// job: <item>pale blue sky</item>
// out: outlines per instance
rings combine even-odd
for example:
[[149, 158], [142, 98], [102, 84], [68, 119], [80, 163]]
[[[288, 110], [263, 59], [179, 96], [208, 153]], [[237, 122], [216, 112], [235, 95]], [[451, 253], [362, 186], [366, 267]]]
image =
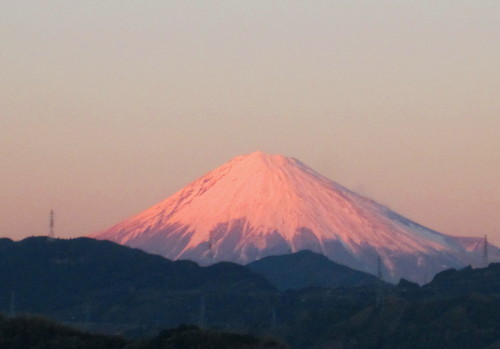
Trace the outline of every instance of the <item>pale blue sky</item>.
[[488, 235], [500, 245], [500, 97], [500, 1], [234, 1], [0, 1], [0, 235], [15, 238], [46, 233], [50, 208], [57, 212], [56, 232], [63, 237], [78, 236], [101, 230], [169, 196], [189, 182], [238, 155], [258, 150], [296, 157], [333, 180], [385, 204], [404, 215], [441, 232], [458, 235]]

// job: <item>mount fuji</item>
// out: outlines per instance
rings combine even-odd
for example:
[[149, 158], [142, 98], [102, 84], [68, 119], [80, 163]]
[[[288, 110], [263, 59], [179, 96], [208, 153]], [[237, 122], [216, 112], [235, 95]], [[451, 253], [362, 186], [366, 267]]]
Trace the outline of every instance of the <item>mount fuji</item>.
[[[303, 250], [310, 250], [324, 255], [335, 262], [360, 270], [374, 274], [381, 268], [385, 281], [396, 281], [402, 278], [421, 283], [429, 281], [437, 272], [450, 268], [461, 268], [469, 264], [482, 265], [484, 240], [477, 237], [456, 237], [440, 233], [413, 222], [371, 199], [359, 195], [319, 174], [298, 160], [283, 156], [255, 152], [248, 155], [239, 156], [201, 177], [160, 203], [104, 231], [90, 235], [90, 237], [109, 240], [173, 259], [191, 259], [205, 266], [222, 260], [245, 264], [267, 256], [285, 254]], [[500, 249], [490, 245], [489, 254], [492, 260], [500, 258]]]

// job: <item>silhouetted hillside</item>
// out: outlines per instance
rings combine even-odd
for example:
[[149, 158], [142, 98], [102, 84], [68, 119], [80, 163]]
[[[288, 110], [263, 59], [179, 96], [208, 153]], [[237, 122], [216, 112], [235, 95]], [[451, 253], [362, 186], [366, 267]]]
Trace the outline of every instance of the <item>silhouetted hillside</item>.
[[264, 276], [280, 290], [293, 289], [300, 289], [308, 287], [316, 287], [333, 288], [344, 287], [348, 288], [362, 286], [379, 284], [381, 281], [376, 277], [370, 274], [355, 270], [340, 264], [333, 262], [323, 255], [306, 250], [295, 253], [277, 256], [266, 257], [258, 261], [252, 262], [246, 266], [252, 270]]
[[6, 238], [0, 238], [0, 249], [5, 246], [12, 243], [14, 242], [10, 239]]
[[459, 295], [468, 294], [474, 292], [486, 294], [500, 294], [500, 263], [492, 263], [486, 268], [480, 268], [474, 269], [469, 266], [460, 270], [450, 269], [437, 274], [430, 283], [424, 286], [423, 289], [436, 293], [441, 293]]
[[197, 349], [201, 348], [206, 349], [286, 349], [285, 346], [273, 340], [265, 340], [259, 339], [251, 335], [247, 335], [234, 333], [224, 332], [217, 330], [207, 330], [201, 329], [195, 326], [187, 326], [183, 325], [176, 328], [161, 331], [157, 337], [149, 341], [143, 345], [138, 346], [138, 349]]
[[412, 301], [392, 296], [387, 297], [383, 305], [379, 308], [371, 306], [366, 308], [345, 320], [331, 326], [323, 338], [320, 347], [351, 349], [397, 349], [401, 348], [412, 349], [439, 349], [443, 348], [466, 349], [473, 349], [500, 348], [500, 301], [498, 297], [490, 297], [478, 294], [471, 294], [467, 296]]
[[124, 289], [132, 287], [137, 289], [153, 287], [172, 290], [205, 289], [223, 287], [227, 289], [248, 291], [253, 289], [270, 291], [274, 288], [262, 277], [237, 264], [231, 263], [221, 263], [208, 267], [201, 267], [192, 261], [171, 261], [160, 256], [148, 254], [140, 250], [126, 247], [107, 241], [102, 241], [86, 238], [80, 238], [68, 240], [58, 239], [50, 240], [44, 237], [32, 237], [13, 243], [1, 245], [0, 268], [5, 264], [1, 274], [4, 287], [15, 289], [34, 287], [33, 282], [44, 281], [35, 287], [47, 288], [54, 292], [58, 287], [65, 292], [84, 293], [97, 289], [110, 288]]
[[57, 323], [39, 316], [23, 317], [18, 317], [11, 319], [5, 318], [0, 313], [0, 348], [11, 349], [17, 348], [22, 349], [34, 348], [41, 349], [121, 349], [126, 347], [127, 341], [119, 337], [86, 333]]
[[[364, 274], [352, 271], [308, 252], [270, 259], [275, 272], [285, 272], [280, 277], [305, 275], [278, 286], [289, 290], [280, 293], [263, 277], [245, 267], [231, 263], [220, 263], [210, 267], [201, 267], [190, 261], [175, 262], [109, 242], [82, 238], [69, 240], [50, 239], [39, 237], [16, 242], [6, 239], [0, 240], [0, 312], [39, 313], [90, 331], [125, 334], [136, 337], [157, 336], [160, 329], [177, 327], [182, 323], [200, 325], [203, 329], [197, 329], [189, 326], [163, 332], [154, 343], [148, 340], [127, 342], [133, 348], [156, 343], [160, 347], [175, 348], [176, 343], [190, 344], [189, 338], [195, 338], [220, 348], [219, 332], [205, 332], [207, 328], [246, 332], [259, 336], [273, 336], [295, 348], [391, 349], [400, 348], [464, 348], [492, 349], [500, 343], [500, 280], [499, 263], [483, 269], [448, 270], [437, 275], [431, 283], [422, 287], [402, 279], [397, 286], [381, 283], [370, 274], [368, 279], [376, 282], [364, 286], [331, 288], [335, 283], [324, 283], [317, 287], [311, 287], [323, 277], [328, 280], [347, 280], [355, 285]], [[246, 338], [228, 336], [223, 343], [244, 343]], [[308, 288], [297, 289], [301, 283]], [[277, 266], [275, 260], [285, 263]], [[270, 261], [262, 259], [264, 265]]]
[[[461, 270], [448, 270], [437, 275], [432, 282], [422, 287], [402, 279], [396, 287], [378, 288], [380, 300], [377, 306], [370, 304], [350, 314], [346, 313], [339, 319], [333, 319], [333, 314], [343, 311], [341, 307], [331, 307], [327, 310], [314, 312], [311, 317], [304, 319], [299, 326], [311, 329], [301, 333], [297, 327], [287, 329], [287, 338], [292, 343], [300, 343], [301, 348], [383, 349], [395, 349], [399, 348], [426, 349], [454, 348], [459, 349], [487, 349], [500, 348], [500, 264], [490, 264], [488, 268], [474, 269], [469, 267]], [[303, 336], [310, 331], [317, 331], [313, 337]], [[348, 297], [337, 304], [346, 304]], [[361, 301], [362, 294], [358, 293], [357, 299]], [[335, 294], [340, 297], [339, 290]]]
[[15, 308], [18, 313], [41, 313], [66, 321], [86, 322], [95, 320], [131, 324], [150, 324], [159, 323], [166, 327], [175, 326], [181, 323], [199, 323], [202, 299], [206, 308], [215, 309], [211, 313], [214, 321], [233, 321], [242, 323], [256, 320], [249, 314], [227, 310], [240, 308], [245, 301], [253, 312], [260, 311], [265, 304], [258, 299], [262, 293], [268, 298], [276, 292], [274, 287], [261, 276], [240, 265], [229, 263], [221, 263], [208, 267], [201, 267], [190, 261], [171, 261], [159, 256], [122, 246], [111, 242], [82, 238], [67, 240], [35, 237], [4, 245], [0, 249], [0, 309], [8, 310], [10, 306], [11, 292], [15, 292]]
[[196, 349], [200, 348], [207, 349], [287, 349], [284, 345], [272, 340], [263, 340], [251, 335], [211, 330], [204, 330], [194, 326], [182, 326], [173, 329], [163, 330], [156, 337], [149, 339], [128, 340], [121, 337], [115, 336], [93, 334], [65, 326], [40, 316], [20, 317], [8, 319], [0, 315], [0, 348], [19, 349], [29, 348], [44, 349], [181, 349]]

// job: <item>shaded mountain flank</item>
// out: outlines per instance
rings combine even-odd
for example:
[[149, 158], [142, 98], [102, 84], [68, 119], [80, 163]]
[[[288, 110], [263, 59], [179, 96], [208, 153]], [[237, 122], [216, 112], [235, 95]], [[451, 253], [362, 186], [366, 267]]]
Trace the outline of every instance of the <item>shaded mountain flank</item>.
[[323, 255], [307, 250], [285, 255], [266, 257], [260, 260], [248, 264], [247, 267], [256, 272], [262, 275], [281, 291], [289, 289], [301, 289], [309, 287], [336, 288], [350, 288], [359, 286], [376, 285], [380, 283], [380, 279], [370, 274], [355, 270], [340, 264], [333, 262]]
[[176, 326], [182, 323], [200, 323], [200, 308], [223, 309], [211, 314], [215, 321], [240, 323], [257, 321], [244, 312], [233, 314], [224, 312], [225, 307], [238, 307], [243, 303], [258, 310], [266, 304], [261, 305], [262, 294], [267, 298], [276, 293], [275, 288], [263, 277], [242, 266], [231, 263], [219, 263], [209, 267], [202, 267], [191, 261], [171, 261], [159, 256], [106, 241], [83, 238], [67, 240], [32, 237], [0, 247], [0, 308], [8, 312], [14, 296], [16, 313], [35, 313], [48, 315], [63, 321], [80, 322], [99, 322], [149, 325], [162, 324], [166, 326]]

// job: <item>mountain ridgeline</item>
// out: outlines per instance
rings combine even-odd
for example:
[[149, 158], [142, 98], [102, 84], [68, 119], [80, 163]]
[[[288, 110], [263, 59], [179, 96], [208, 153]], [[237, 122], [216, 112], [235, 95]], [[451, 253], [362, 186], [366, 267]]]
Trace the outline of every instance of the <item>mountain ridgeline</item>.
[[[381, 260], [382, 271], [388, 281], [397, 282], [401, 277], [422, 284], [438, 272], [450, 268], [461, 268], [470, 265], [482, 266], [482, 238], [465, 238], [446, 235], [427, 228], [398, 214], [387, 207], [360, 195], [328, 179], [294, 158], [256, 152], [251, 154], [237, 157], [203, 176], [160, 203], [104, 231], [92, 234], [93, 238], [108, 240], [164, 256], [172, 260], [187, 259], [206, 265], [222, 261], [247, 264], [269, 256], [285, 254], [308, 250], [325, 255], [331, 260], [357, 270], [377, 275], [377, 260]], [[500, 261], [500, 250], [490, 245], [490, 258]]]
[[[179, 323], [198, 323], [199, 309], [186, 310], [194, 304], [199, 304], [204, 296], [210, 294], [220, 296], [211, 299], [216, 307], [219, 302], [246, 301], [252, 304], [260, 294], [273, 294], [276, 290], [265, 278], [240, 265], [229, 263], [221, 263], [208, 267], [201, 267], [190, 261], [174, 261], [109, 242], [83, 238], [68, 240], [33, 237], [17, 242], [7, 243], [0, 247], [0, 302], [6, 310], [10, 301], [11, 291], [15, 293], [16, 311], [46, 314], [65, 321], [75, 320], [84, 322], [90, 310], [92, 317], [99, 316], [101, 321], [143, 323], [158, 321], [173, 326]], [[175, 300], [171, 305], [177, 307], [165, 312], [164, 304]]]
[[[0, 240], [0, 311], [6, 314], [43, 314], [63, 323], [93, 331], [124, 334], [129, 337], [158, 336], [160, 329], [177, 327], [181, 324], [193, 324], [205, 328], [216, 328], [274, 338], [293, 348], [395, 349], [400, 348], [465, 348], [491, 349], [500, 346], [500, 264], [491, 264], [488, 268], [476, 269], [447, 270], [436, 275], [433, 281], [423, 286], [404, 280], [397, 285], [382, 283], [370, 276], [338, 265], [314, 253], [306, 252], [262, 260], [248, 267], [226, 262], [203, 268], [190, 261], [173, 261], [113, 243], [83, 238], [66, 240], [35, 237], [16, 242], [5, 239]], [[217, 342], [221, 337], [189, 327], [179, 331], [164, 332], [157, 337], [160, 346], [172, 340], [186, 341], [193, 336], [201, 340], [208, 338]], [[273, 275], [278, 266], [298, 277], [283, 285], [283, 275]], [[311, 274], [315, 268], [325, 271], [325, 282], [318, 284], [320, 277]], [[270, 280], [249, 269], [257, 266]], [[225, 340], [247, 340], [224, 335]], [[112, 339], [113, 345], [128, 342]], [[339, 280], [351, 282], [349, 287]]]
[[331, 261], [323, 255], [306, 250], [295, 253], [278, 256], [267, 257], [251, 263], [246, 266], [252, 270], [264, 276], [280, 290], [284, 291], [288, 289], [301, 289], [309, 287], [332, 288], [349, 288], [362, 286], [382, 284], [384, 282], [371, 274], [358, 271]]

